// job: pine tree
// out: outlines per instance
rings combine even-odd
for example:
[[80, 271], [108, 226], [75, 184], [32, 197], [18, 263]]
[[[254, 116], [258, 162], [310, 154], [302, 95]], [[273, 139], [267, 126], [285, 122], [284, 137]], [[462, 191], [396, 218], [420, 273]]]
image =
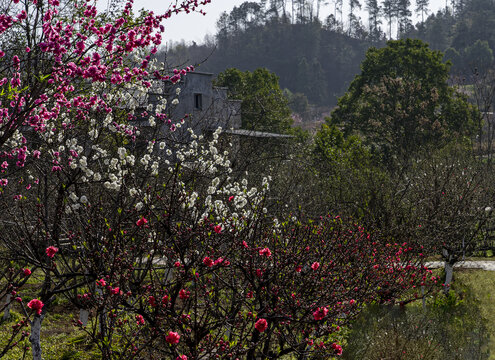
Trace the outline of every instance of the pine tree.
[[368, 12], [369, 29], [371, 38], [375, 39], [379, 38], [380, 32], [379, 26], [381, 22], [380, 18], [381, 8], [379, 5], [377, 0], [366, 0], [366, 8]]
[[389, 29], [388, 34], [389, 39], [393, 38], [392, 37], [392, 23], [396, 12], [395, 7], [395, 0], [384, 0], [383, 2], [382, 9], [384, 14], [387, 18], [388, 25]]
[[429, 11], [428, 6], [429, 8], [429, 0], [416, 0], [416, 12], [417, 14], [421, 14], [421, 22], [424, 23], [424, 17], [425, 13], [427, 15]]
[[355, 25], [358, 20], [358, 18], [354, 13], [356, 9], [361, 9], [361, 4], [359, 0], [349, 0], [349, 33], [351, 36], [355, 28], [354, 24]]
[[397, 11], [398, 31], [397, 38], [400, 38], [408, 29], [412, 23], [410, 18], [412, 14], [409, 8], [411, 4], [410, 0], [397, 0]]

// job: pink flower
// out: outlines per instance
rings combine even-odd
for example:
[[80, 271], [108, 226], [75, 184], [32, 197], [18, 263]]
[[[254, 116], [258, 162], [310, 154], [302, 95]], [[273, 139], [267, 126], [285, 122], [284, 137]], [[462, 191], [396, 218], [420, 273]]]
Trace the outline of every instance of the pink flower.
[[214, 231], [217, 233], [221, 233], [222, 229], [222, 226], [220, 225], [218, 225], [214, 227]]
[[313, 313], [314, 319], [317, 321], [322, 320], [328, 313], [328, 309], [325, 307], [321, 308], [317, 308]]
[[321, 265], [317, 262], [314, 262], [311, 266], [312, 269], [316, 271], [319, 267]]
[[188, 299], [190, 295], [190, 292], [184, 289], [182, 289], [179, 291], [179, 295], [180, 299]]
[[32, 299], [32, 300], [28, 302], [27, 306], [32, 309], [36, 311], [38, 315], [40, 315], [42, 311], [42, 309], [44, 305], [42, 301], [37, 299]]
[[176, 360], [188, 360], [187, 356], [185, 355], [181, 355], [177, 357]]
[[32, 274], [30, 273], [32, 273], [30, 269], [27, 268], [23, 269], [23, 271], [24, 276], [26, 276], [26, 277], [30, 275]]
[[115, 295], [119, 294], [120, 290], [120, 288], [118, 287], [114, 287], [116, 288], [112, 288], [111, 291], [112, 294]]
[[208, 267], [212, 267], [213, 265], [213, 260], [211, 258], [207, 257], [206, 256], [203, 260], [203, 264]]
[[336, 355], [339, 356], [343, 355], [342, 354], [342, 347], [339, 345], [335, 343], [334, 343], [331, 345], [334, 350]]
[[59, 249], [53, 246], [48, 246], [50, 247], [46, 248], [46, 254], [49, 258], [53, 258], [58, 251]]
[[136, 321], [137, 325], [144, 325], [145, 323], [145, 321], [142, 315], [136, 315]]
[[142, 217], [136, 222], [137, 227], [138, 226], [142, 226], [148, 223], [148, 220], [146, 218]]
[[170, 331], [166, 337], [165, 340], [170, 344], [178, 344], [180, 339], [180, 335], [176, 332], [174, 332]]
[[261, 256], [265, 255], [267, 257], [271, 257], [272, 254], [269, 248], [264, 248], [260, 250], [259, 251], [259, 255]]
[[103, 278], [101, 279], [96, 281], [97, 285], [104, 287], [106, 286], [106, 282]]
[[302, 270], [302, 266], [298, 265], [295, 270], [296, 272], [300, 273]]
[[255, 327], [260, 333], [264, 332], [267, 329], [268, 325], [267, 320], [262, 318], [261, 318], [255, 322]]
[[353, 299], [351, 299], [349, 302], [350, 305], [353, 305], [357, 302]]

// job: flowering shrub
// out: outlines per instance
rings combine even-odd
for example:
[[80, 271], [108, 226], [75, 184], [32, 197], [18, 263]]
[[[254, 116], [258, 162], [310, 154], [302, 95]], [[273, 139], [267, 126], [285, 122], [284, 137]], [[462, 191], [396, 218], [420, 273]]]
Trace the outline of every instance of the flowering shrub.
[[[97, 346], [103, 359], [160, 358], [192, 359], [213, 357], [276, 358], [295, 353], [326, 357], [341, 354], [338, 329], [352, 319], [366, 302], [392, 302], [409, 289], [431, 281], [431, 275], [421, 266], [412, 247], [369, 236], [362, 227], [329, 216], [313, 221], [293, 218], [273, 219], [264, 207], [269, 188], [268, 176], [254, 187], [245, 178], [234, 176], [229, 154], [220, 147], [221, 128], [207, 138], [192, 131], [179, 131], [185, 119], [170, 119], [164, 95], [155, 107], [145, 104], [154, 80], [178, 83], [192, 68], [167, 72], [151, 58], [161, 40], [161, 21], [180, 11], [190, 11], [209, 2], [186, 0], [159, 16], [146, 12], [134, 20], [131, 0], [113, 16], [99, 15], [93, 2], [69, 1], [63, 9], [57, 0], [43, 2], [26, 0], [22, 10], [15, 0], [2, 16], [0, 32], [3, 38], [34, 27], [44, 35], [39, 38], [31, 31], [23, 41], [2, 42], [6, 73], [1, 105], [0, 148], [3, 160], [0, 200], [5, 210], [0, 217], [5, 228], [0, 237], [6, 258], [15, 262], [4, 273], [6, 285], [0, 292], [0, 300], [8, 307], [15, 295], [25, 316], [13, 329], [12, 337], [0, 356], [28, 335], [21, 329], [29, 325], [34, 359], [41, 359], [40, 341], [42, 320], [56, 298], [63, 295], [81, 310], [93, 313], [89, 323], [75, 322]], [[26, 305], [35, 312], [30, 314], [22, 302], [23, 286], [35, 270], [43, 276], [35, 298]], [[147, 118], [147, 136], [134, 123], [139, 118]], [[67, 14], [73, 15], [74, 22], [66, 21]]]

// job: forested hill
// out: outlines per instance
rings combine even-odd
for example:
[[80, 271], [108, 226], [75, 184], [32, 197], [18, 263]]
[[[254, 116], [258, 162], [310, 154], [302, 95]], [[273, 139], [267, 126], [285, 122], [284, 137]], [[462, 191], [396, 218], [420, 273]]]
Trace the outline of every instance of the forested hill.
[[[315, 18], [299, 19], [293, 23], [290, 18], [267, 12], [256, 3], [244, 3], [252, 6], [249, 10], [240, 14], [237, 7], [231, 14], [225, 14], [218, 20], [218, 30], [215, 39], [200, 45], [194, 44], [187, 46], [178, 43], [167, 51], [167, 60], [169, 64], [197, 62], [207, 59], [197, 70], [218, 73], [230, 67], [251, 71], [259, 67], [264, 67], [278, 75], [280, 79], [280, 86], [294, 93], [305, 93], [310, 103], [331, 106], [335, 104], [337, 96], [341, 96], [358, 71], [366, 50], [372, 44], [368, 39], [351, 36], [340, 28], [334, 28], [334, 24], [323, 24]], [[379, 45], [385, 43], [384, 38]]]
[[[369, 46], [382, 47], [390, 36], [418, 38], [428, 42], [432, 48], [446, 52], [446, 58], [454, 63], [452, 70], [457, 75], [468, 75], [475, 69], [489, 69], [493, 64], [492, 50], [495, 46], [495, 3], [491, 0], [456, 0], [449, 2], [449, 6], [435, 14], [427, 15], [428, 0], [416, 0], [414, 9], [410, 0], [384, 0], [382, 4], [375, 0], [366, 0], [364, 5], [357, 0], [350, 0], [353, 11], [347, 14], [342, 13], [342, 0], [336, 0], [331, 14], [324, 14], [318, 5], [324, 2], [317, 0], [299, 0], [295, 1], [279, 0], [247, 2], [222, 15], [217, 22], [217, 32], [214, 38], [207, 39], [204, 44], [188, 45], [177, 43], [166, 50], [167, 63], [174, 65], [185, 63], [201, 63], [199, 70], [218, 73], [230, 67], [251, 71], [259, 67], [264, 67], [280, 76], [280, 86], [294, 93], [303, 93], [311, 103], [329, 107], [335, 105], [338, 97], [343, 94], [354, 77], [360, 71], [359, 66]], [[367, 10], [368, 18], [364, 24], [354, 11], [361, 6]], [[424, 22], [413, 25], [412, 18], [413, 10], [424, 18]]]

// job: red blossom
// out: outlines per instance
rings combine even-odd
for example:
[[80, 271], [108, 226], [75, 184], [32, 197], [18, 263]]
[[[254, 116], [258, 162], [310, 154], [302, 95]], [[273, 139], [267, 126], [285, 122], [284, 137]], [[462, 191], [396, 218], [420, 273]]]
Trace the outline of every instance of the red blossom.
[[214, 226], [214, 231], [217, 233], [221, 233], [222, 231], [222, 225], [216, 225], [218, 226]]
[[314, 319], [317, 321], [322, 320], [328, 313], [328, 309], [325, 307], [321, 308], [317, 308], [313, 313]]
[[212, 259], [208, 257], [205, 257], [203, 260], [203, 264], [208, 267], [212, 267], [214, 263]]
[[264, 248], [260, 250], [259, 251], [259, 255], [262, 256], [271, 257], [272, 254], [269, 248]]
[[148, 223], [148, 220], [146, 218], [142, 217], [136, 222], [136, 225], [140, 227]]
[[46, 254], [49, 258], [53, 258], [55, 255], [59, 250], [58, 248], [53, 246], [49, 246], [45, 251], [46, 251]]
[[316, 271], [319, 267], [320, 265], [320, 263], [318, 262], [314, 262], [311, 266], [312, 269]]
[[26, 268], [24, 269], [23, 270], [23, 275], [27, 277], [28, 276], [32, 274], [30, 273], [32, 273], [30, 269]]
[[174, 332], [170, 331], [166, 337], [165, 336], [165, 340], [170, 344], [172, 344], [174, 345], [178, 344], [180, 339], [180, 335], [176, 332]]
[[35, 310], [38, 315], [40, 315], [42, 311], [42, 309], [44, 305], [42, 301], [37, 299], [32, 299], [32, 300], [28, 302], [27, 306], [31, 309]]
[[182, 289], [179, 292], [179, 297], [184, 300], [189, 298], [190, 294], [190, 292], [188, 290]]
[[136, 321], [137, 325], [144, 325], [145, 323], [144, 317], [141, 315], [136, 315]]
[[341, 356], [343, 351], [341, 346], [335, 343], [334, 343], [331, 345], [334, 350], [336, 355], [339, 356]]
[[268, 323], [266, 319], [261, 318], [257, 320], [255, 324], [255, 328], [261, 333], [265, 331], [267, 329], [268, 325]]

